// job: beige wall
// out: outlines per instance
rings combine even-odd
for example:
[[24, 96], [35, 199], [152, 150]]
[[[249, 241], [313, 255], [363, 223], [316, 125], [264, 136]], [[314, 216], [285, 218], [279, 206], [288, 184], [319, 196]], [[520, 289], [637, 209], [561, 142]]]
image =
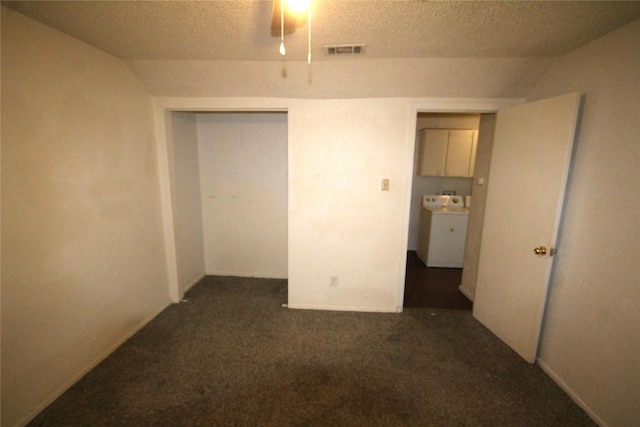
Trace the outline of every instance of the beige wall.
[[32, 416], [169, 303], [161, 224], [158, 181], [150, 95], [121, 61], [23, 16], [2, 8], [2, 391], [2, 425], [11, 426]]
[[[398, 308], [398, 287], [404, 268], [406, 232], [404, 218], [411, 173], [406, 164], [413, 161], [413, 141], [416, 114], [411, 112], [411, 99], [309, 100], [258, 98], [184, 98], [156, 98], [157, 117], [163, 117], [166, 110], [263, 111], [287, 111], [288, 143], [286, 157], [288, 164], [287, 189], [288, 221], [286, 232], [288, 252], [289, 307], [349, 310], [394, 311]], [[389, 192], [380, 191], [381, 178], [389, 178], [391, 187]], [[157, 120], [157, 135], [166, 135], [164, 120]], [[203, 202], [217, 194], [203, 188]], [[246, 158], [240, 156], [235, 168], [245, 167]], [[338, 286], [330, 287], [330, 276], [338, 276]], [[200, 156], [201, 173], [205, 173], [205, 156]], [[233, 195], [232, 187], [222, 188], [223, 194]], [[231, 179], [228, 171], [225, 180]]]
[[[287, 111], [288, 135], [288, 266], [289, 306], [295, 308], [380, 311], [393, 312], [402, 308], [408, 217], [413, 167], [417, 110], [446, 108], [450, 111], [485, 111], [512, 104], [515, 100], [459, 100], [455, 103], [404, 98], [356, 99], [346, 100], [316, 100], [269, 98], [211, 98], [195, 97], [155, 98], [159, 142], [162, 147], [162, 136], [166, 134], [164, 112], [172, 110], [213, 111]], [[381, 191], [381, 178], [390, 179], [390, 192]], [[338, 286], [330, 286], [331, 275], [338, 278]], [[210, 192], [202, 190], [203, 201], [208, 199]], [[231, 187], [221, 189], [232, 195]], [[201, 172], [204, 173], [203, 159], [201, 155]]]
[[526, 95], [530, 101], [574, 91], [585, 94], [583, 113], [578, 136], [555, 269], [552, 280], [541, 342], [540, 362], [548, 372], [578, 399], [601, 424], [612, 426], [636, 426], [640, 418], [638, 399], [640, 392], [640, 223], [640, 160], [639, 151], [640, 129], [640, 20], [559, 58], [540, 82]]
[[[412, 148], [407, 135], [415, 133], [415, 116], [411, 122], [409, 101], [400, 99], [369, 99], [365, 100], [306, 100], [290, 101], [289, 116], [289, 307], [350, 310], [395, 311], [398, 279], [405, 253], [403, 242], [406, 235], [402, 222], [408, 188], [405, 180], [408, 152]], [[390, 192], [381, 191], [381, 178], [390, 179]], [[337, 276], [338, 286], [330, 286], [330, 276]]]
[[207, 274], [278, 278], [287, 278], [287, 113], [197, 113], [200, 178], [202, 193], [201, 207], [203, 223], [205, 265]]
[[447, 97], [510, 98], [522, 96], [526, 90], [542, 76], [553, 59], [549, 58], [395, 58], [379, 59], [366, 58], [340, 58], [314, 61], [309, 67], [305, 61], [182, 61], [140, 60], [126, 62], [154, 96], [219, 97], [259, 97], [327, 99], [398, 97]]
[[171, 143], [172, 150], [174, 210], [177, 267], [179, 290], [181, 296], [205, 275], [205, 267], [203, 241], [203, 225], [201, 203], [197, 123], [195, 114], [188, 112], [172, 112], [171, 117], [171, 127], [173, 137]]

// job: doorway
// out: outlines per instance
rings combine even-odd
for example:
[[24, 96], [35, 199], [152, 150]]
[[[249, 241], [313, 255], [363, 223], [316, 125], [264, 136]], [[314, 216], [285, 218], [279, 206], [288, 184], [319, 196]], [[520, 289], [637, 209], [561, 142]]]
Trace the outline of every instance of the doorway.
[[170, 175], [172, 191], [173, 225], [178, 288], [180, 296], [205, 275], [222, 275], [287, 279], [288, 180], [287, 112], [186, 112], [174, 111], [170, 113], [169, 151], [171, 159]]
[[[474, 301], [473, 316], [504, 341], [530, 363], [534, 363], [545, 309], [547, 291], [550, 281], [563, 208], [564, 197], [571, 164], [572, 149], [580, 114], [582, 96], [577, 92], [523, 104], [519, 102], [505, 108], [471, 108], [466, 111], [500, 113], [488, 118], [492, 125], [490, 153], [487, 157], [486, 175], [474, 171], [474, 186], [487, 185], [490, 161], [493, 182], [486, 197], [487, 224], [483, 219], [476, 230], [482, 242], [469, 258], [476, 268], [476, 275], [471, 282], [474, 286], [469, 295]], [[417, 104], [412, 111], [412, 119], [421, 111], [430, 111], [426, 103], [422, 108]], [[412, 169], [407, 169], [409, 182], [413, 181]], [[478, 134], [485, 135], [481, 125]], [[411, 200], [407, 197], [408, 214]], [[480, 292], [475, 291], [476, 280]], [[465, 111], [461, 102], [459, 111]], [[406, 164], [415, 164], [412, 158]], [[409, 229], [408, 217], [405, 230]], [[404, 293], [403, 282], [400, 295]], [[537, 185], [532, 191], [532, 182]]]
[[[440, 176], [426, 175], [422, 176], [420, 170], [421, 148], [420, 133], [427, 129], [442, 133], [453, 129], [458, 133], [474, 130], [477, 138], [482, 116], [488, 116], [477, 113], [426, 113], [418, 112], [416, 120], [416, 139], [412, 179], [412, 186], [407, 258], [406, 264], [404, 298], [403, 303], [404, 307], [419, 307], [443, 309], [458, 309], [471, 310], [473, 295], [464, 291], [463, 280], [474, 280], [462, 267], [462, 259], [459, 267], [450, 268], [436, 267], [427, 267], [424, 261], [418, 258], [416, 251], [419, 242], [420, 228], [420, 219], [423, 195], [435, 195], [450, 194], [463, 198], [471, 195], [475, 191], [474, 176], [488, 172], [487, 153], [491, 140], [482, 139], [483, 144], [476, 150], [478, 138], [474, 140], [473, 154], [469, 160], [470, 168], [466, 176], [445, 176], [444, 172]], [[481, 153], [481, 164], [477, 172], [475, 168], [477, 150]], [[477, 219], [472, 222], [477, 229]], [[478, 234], [474, 231], [469, 230], [473, 235]], [[471, 268], [471, 274], [475, 271]]]

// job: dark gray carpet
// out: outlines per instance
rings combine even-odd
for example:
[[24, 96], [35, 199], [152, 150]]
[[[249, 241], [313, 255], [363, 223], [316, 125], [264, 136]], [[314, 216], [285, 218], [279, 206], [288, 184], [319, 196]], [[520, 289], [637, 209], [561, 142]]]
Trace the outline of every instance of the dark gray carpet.
[[481, 426], [594, 426], [593, 421], [538, 367], [526, 363], [464, 311], [435, 311], [426, 309], [407, 309], [403, 314], [380, 314], [294, 310], [279, 307], [286, 299], [286, 281], [221, 277], [207, 277], [186, 294], [187, 302], [171, 306], [59, 398], [30, 424], [34, 426], [154, 426]]

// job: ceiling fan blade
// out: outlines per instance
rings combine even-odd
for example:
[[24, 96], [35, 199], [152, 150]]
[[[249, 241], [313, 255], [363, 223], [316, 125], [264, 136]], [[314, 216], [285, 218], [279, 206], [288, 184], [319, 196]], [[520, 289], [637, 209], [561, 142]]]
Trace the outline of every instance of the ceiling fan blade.
[[[281, 9], [282, 0], [273, 0], [273, 7], [271, 25], [271, 36], [276, 37], [281, 37]], [[300, 19], [288, 12], [285, 6], [284, 21], [284, 35], [288, 35], [291, 34], [306, 21], [306, 16]]]

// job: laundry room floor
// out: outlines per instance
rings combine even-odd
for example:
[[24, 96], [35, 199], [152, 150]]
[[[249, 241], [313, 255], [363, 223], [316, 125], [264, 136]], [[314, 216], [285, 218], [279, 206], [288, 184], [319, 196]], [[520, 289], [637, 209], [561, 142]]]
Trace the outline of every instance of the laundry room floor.
[[414, 251], [408, 251], [406, 273], [404, 300], [404, 307], [444, 309], [454, 309], [471, 310], [472, 304], [458, 289], [462, 276], [462, 269], [454, 268], [427, 268]]

